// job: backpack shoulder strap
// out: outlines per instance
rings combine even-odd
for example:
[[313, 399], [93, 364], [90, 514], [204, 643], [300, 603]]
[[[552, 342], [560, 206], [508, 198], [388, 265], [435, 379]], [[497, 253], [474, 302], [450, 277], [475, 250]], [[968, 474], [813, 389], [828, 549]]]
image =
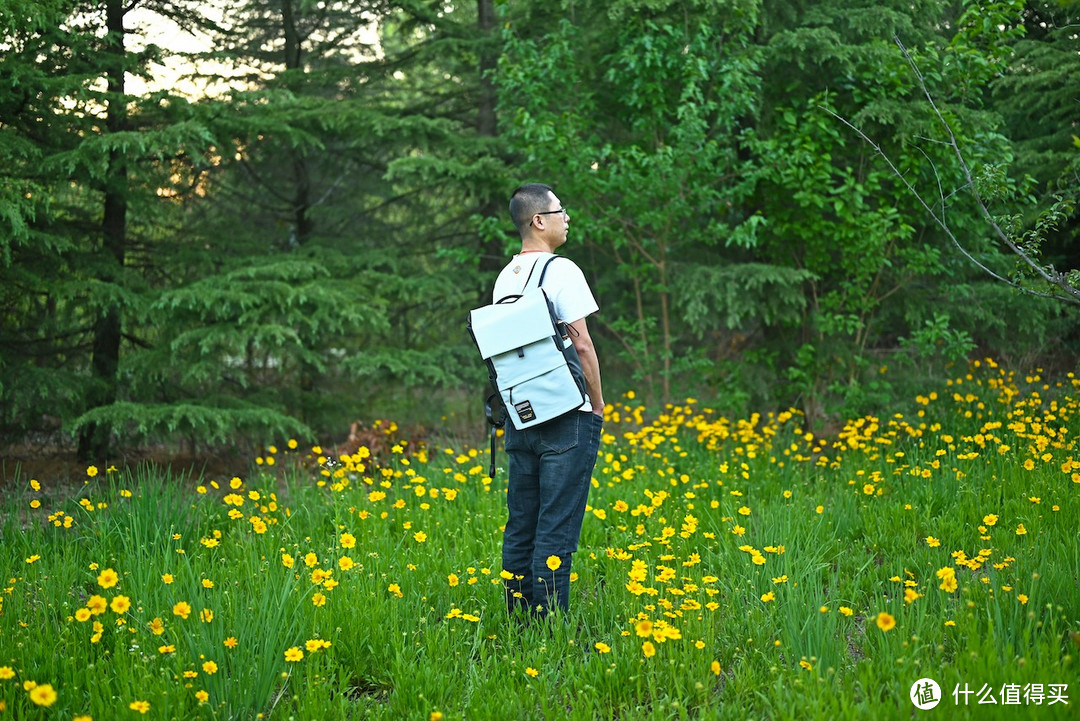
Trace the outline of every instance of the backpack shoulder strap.
[[535, 271], [536, 263], [534, 263], [530, 270], [528, 275], [522, 288], [522, 294], [527, 289], [532, 276]]
[[[532, 277], [536, 269], [537, 262], [533, 264], [523, 286], [521, 293], [508, 295], [496, 301], [496, 304], [510, 302], [514, 302], [522, 296], [528, 288]], [[554, 255], [550, 258], [543, 265], [537, 285], [537, 287], [541, 287], [547, 272], [548, 267], [553, 261], [563, 256]]]
[[[538, 287], [541, 287], [544, 281], [548, 267], [553, 261], [562, 257], [558, 255], [553, 255], [553, 257], [549, 258], [545, 263], [543, 268], [538, 282]], [[535, 264], [534, 267], [535, 270]]]
[[496, 305], [510, 302], [514, 302], [520, 298], [521, 298], [528, 286], [537, 264], [535, 263], [531, 268], [520, 293], [507, 295], [495, 301]]

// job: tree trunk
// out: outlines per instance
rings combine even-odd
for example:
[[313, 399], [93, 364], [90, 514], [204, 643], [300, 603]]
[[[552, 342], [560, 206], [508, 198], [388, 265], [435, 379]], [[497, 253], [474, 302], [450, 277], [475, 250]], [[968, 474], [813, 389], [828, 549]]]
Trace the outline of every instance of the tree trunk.
[[498, 49], [495, 39], [494, 31], [496, 26], [496, 19], [493, 0], [477, 0], [478, 18], [478, 29], [481, 39], [480, 44], [479, 63], [480, 99], [476, 128], [480, 136], [495, 137], [497, 129], [497, 121], [495, 109], [497, 97], [492, 75], [497, 65], [498, 57]]
[[[290, 221], [292, 229], [287, 245], [286, 250], [306, 244], [313, 231], [313, 222], [309, 216], [311, 205], [311, 189], [309, 163], [305, 153], [299, 150], [291, 150], [293, 178], [293, 196]], [[306, 38], [301, 36], [297, 23], [295, 10], [292, 0], [285, 0], [281, 6], [283, 32], [285, 41], [284, 54], [284, 64], [289, 80], [287, 84], [297, 96], [304, 93], [303, 74], [303, 43]]]
[[[99, 279], [106, 283], [119, 283], [125, 262], [128, 178], [127, 161], [123, 150], [111, 149], [109, 154], [104, 183], [103, 218], [101, 228], [104, 271]], [[91, 409], [112, 405], [117, 399], [119, 366], [123, 317], [120, 307], [114, 304], [102, 310], [94, 322], [91, 366], [94, 382], [88, 403]], [[105, 126], [109, 134], [123, 132], [128, 125], [124, 70], [125, 50], [124, 7], [121, 0], [106, 0], [106, 35], [103, 58], [109, 96]], [[110, 451], [110, 428], [104, 424], [90, 423], [81, 430], [78, 441], [78, 456], [84, 460], [106, 461]]]
[[[480, 137], [497, 137], [497, 122], [496, 109], [497, 95], [492, 75], [497, 65], [499, 53], [496, 34], [496, 14], [493, 0], [477, 0], [477, 28], [480, 39], [478, 57], [479, 102], [477, 108], [476, 131]], [[505, 250], [499, 240], [495, 239], [487, 242], [480, 250], [480, 270], [486, 278], [499, 272], [506, 263]], [[479, 212], [484, 217], [505, 217], [507, 212], [503, 199], [488, 198], [480, 203]], [[481, 292], [481, 303], [490, 302], [490, 288], [483, 288]]]

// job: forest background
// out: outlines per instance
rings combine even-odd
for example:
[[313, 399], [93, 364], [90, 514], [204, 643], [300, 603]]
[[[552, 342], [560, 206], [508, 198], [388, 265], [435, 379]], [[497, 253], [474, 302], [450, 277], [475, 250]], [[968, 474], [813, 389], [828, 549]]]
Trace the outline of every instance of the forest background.
[[518, 245], [505, 206], [517, 183], [552, 183], [573, 218], [566, 253], [584, 268], [602, 309], [590, 322], [612, 400], [631, 389], [651, 407], [690, 395], [728, 414], [794, 407], [819, 431], [846, 417], [900, 410], [952, 365], [984, 354], [1015, 368], [1073, 369], [1080, 340], [1077, 197], [1080, 190], [1080, 4], [1072, 0], [1035, 2], [664, 0], [521, 2], [382, 1], [0, 0], [0, 449], [66, 449], [91, 462], [147, 445], [241, 451], [282, 438], [342, 439], [351, 421], [386, 418], [482, 443], [486, 373], [463, 326], [468, 309], [487, 303], [494, 275]]

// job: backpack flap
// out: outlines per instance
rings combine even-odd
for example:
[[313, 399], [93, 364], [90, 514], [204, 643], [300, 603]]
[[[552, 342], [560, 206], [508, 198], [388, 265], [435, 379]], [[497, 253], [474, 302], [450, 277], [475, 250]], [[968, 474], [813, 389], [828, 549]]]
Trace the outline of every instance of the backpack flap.
[[475, 309], [470, 312], [469, 326], [482, 357], [486, 360], [511, 350], [521, 349], [537, 341], [551, 338], [556, 334], [552, 323], [546, 295], [542, 290], [537, 289], [523, 295], [513, 303], [500, 303]]

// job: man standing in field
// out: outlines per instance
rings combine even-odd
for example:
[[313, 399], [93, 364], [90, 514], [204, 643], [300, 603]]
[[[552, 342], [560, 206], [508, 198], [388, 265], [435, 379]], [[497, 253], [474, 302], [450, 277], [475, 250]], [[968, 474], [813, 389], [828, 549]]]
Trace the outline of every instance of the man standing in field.
[[[544, 617], [553, 609], [568, 610], [572, 553], [576, 551], [600, 441], [604, 405], [598, 360], [585, 318], [599, 309], [581, 269], [568, 258], [557, 258], [548, 268], [543, 287], [553, 304], [558, 318], [569, 326], [572, 342], [578, 353], [586, 381], [587, 400], [578, 410], [520, 431], [507, 422], [505, 447], [508, 455], [508, 519], [504, 531], [502, 561], [508, 611], [523, 610]], [[510, 198], [510, 215], [522, 239], [522, 249], [501, 272], [494, 286], [493, 300], [520, 293], [535, 264], [544, 264], [567, 239], [569, 216], [550, 186], [534, 183], [519, 187]]]

